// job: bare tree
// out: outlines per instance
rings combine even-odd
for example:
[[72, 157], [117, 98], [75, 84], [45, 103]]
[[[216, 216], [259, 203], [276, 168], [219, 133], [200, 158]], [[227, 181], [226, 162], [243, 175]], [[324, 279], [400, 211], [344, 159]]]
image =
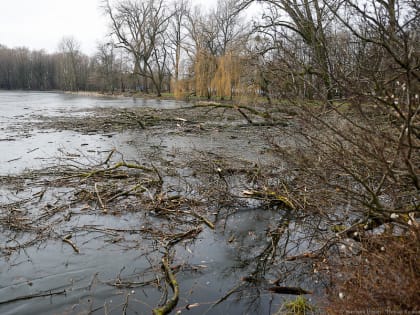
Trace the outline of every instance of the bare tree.
[[31, 52], [31, 66], [32, 70], [31, 81], [31, 89], [43, 90], [51, 88], [49, 82], [49, 60], [48, 56], [45, 51], [35, 51]]
[[85, 89], [86, 85], [87, 77], [88, 58], [81, 53], [80, 48], [80, 43], [73, 37], [64, 37], [59, 44], [59, 50], [61, 54], [60, 71], [60, 75], [63, 89], [70, 90], [74, 90]]
[[218, 0], [216, 10], [210, 15], [210, 19], [215, 21], [217, 31], [216, 44], [216, 53], [219, 55], [224, 55], [229, 52], [231, 52], [235, 49], [243, 49], [245, 43], [248, 38], [249, 32], [246, 24], [242, 17], [242, 12], [237, 9], [239, 0]]
[[231, 0], [225, 1], [219, 0], [215, 9], [205, 16], [197, 8], [189, 17], [189, 34], [195, 45], [195, 51], [202, 50], [208, 51], [212, 56], [222, 56], [234, 49], [238, 49], [242, 48], [248, 38], [249, 32], [247, 26], [242, 17], [242, 12], [238, 9], [238, 0]]
[[165, 32], [169, 24], [170, 15], [163, 0], [156, 0], [138, 1], [132, 0], [122, 1], [113, 6], [107, 0], [103, 2], [104, 9], [111, 21], [112, 34], [115, 39], [117, 47], [123, 48], [131, 54], [134, 60], [134, 72], [143, 79], [143, 84], [142, 89], [147, 90], [147, 81], [150, 80], [154, 87], [158, 96], [161, 96], [163, 81], [167, 68], [168, 48], [165, 46], [167, 41]]
[[[309, 49], [307, 57], [308, 61], [304, 69], [304, 74], [314, 75], [320, 79], [322, 83], [323, 96], [329, 100], [333, 98], [334, 94], [334, 83], [331, 74], [331, 69], [328, 42], [328, 35], [334, 16], [332, 11], [337, 9], [339, 5], [339, 1], [335, 0], [272, 0], [257, 1], [266, 5], [267, 7], [264, 12], [269, 12], [268, 14], [264, 13], [262, 18], [262, 22], [256, 25], [258, 30], [272, 38], [277, 39], [273, 43], [274, 46], [282, 43], [277, 36], [269, 33], [275, 32], [281, 33], [283, 38], [290, 41], [301, 40]], [[256, 0], [246, 0], [240, 2], [238, 6], [239, 9], [245, 8]], [[277, 48], [285, 49], [287, 45], [283, 45]]]
[[6, 89], [10, 89], [14, 88], [12, 83], [13, 75], [13, 51], [4, 46], [0, 46], [0, 88]]
[[190, 2], [187, 0], [182, 0], [174, 2], [173, 14], [171, 20], [171, 31], [169, 35], [169, 39], [174, 48], [174, 76], [175, 82], [179, 80], [180, 65], [182, 49], [187, 36], [186, 27], [187, 18], [190, 13]]
[[100, 86], [102, 91], [109, 91], [113, 92], [117, 86], [116, 81], [116, 63], [115, 48], [113, 43], [103, 43], [98, 45], [97, 50], [95, 57], [95, 63], [98, 83]]

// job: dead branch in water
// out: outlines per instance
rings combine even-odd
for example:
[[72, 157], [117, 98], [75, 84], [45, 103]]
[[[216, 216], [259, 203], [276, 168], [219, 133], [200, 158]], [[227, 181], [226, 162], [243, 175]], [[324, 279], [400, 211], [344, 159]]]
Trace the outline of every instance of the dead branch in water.
[[127, 118], [132, 119], [143, 129], [147, 129], [146, 128], [144, 124], [140, 119], [136, 113], [131, 111], [124, 111], [123, 113]]
[[56, 295], [66, 294], [67, 291], [65, 290], [54, 291], [50, 290], [50, 291], [32, 294], [21, 296], [11, 299], [3, 301], [0, 301], [0, 305], [2, 305], [12, 303], [19, 301], [28, 300], [36, 298], [45, 297], [50, 297]]
[[293, 203], [285, 196], [283, 196], [275, 192], [266, 189], [262, 190], [244, 190], [242, 194], [248, 198], [249, 198], [262, 200], [271, 202], [272, 203], [279, 203], [283, 205], [285, 207], [290, 210], [294, 210], [296, 209]]
[[108, 212], [107, 211], [105, 206], [101, 198], [97, 187], [97, 183], [95, 183], [94, 185], [96, 196], [97, 194], [98, 201], [104, 213]]
[[297, 287], [292, 287], [278, 286], [275, 286], [267, 288], [267, 290], [273, 292], [273, 293], [282, 294], [299, 295], [312, 294], [312, 291], [310, 291]]
[[162, 266], [164, 270], [167, 277], [168, 282], [171, 287], [173, 291], [173, 295], [171, 299], [170, 299], [161, 307], [153, 309], [153, 314], [156, 315], [164, 315], [169, 313], [174, 309], [178, 302], [179, 298], [179, 286], [170, 266], [169, 265], [168, 258], [163, 256], [162, 261]]
[[79, 248], [75, 245], [73, 241], [71, 241], [72, 235], [70, 234], [66, 235], [62, 240], [64, 242], [68, 244], [72, 247], [75, 252], [79, 254], [80, 252]]
[[131, 169], [136, 169], [141, 170], [147, 172], [153, 172], [154, 170], [141, 165], [130, 163], [128, 163], [124, 161], [121, 161], [108, 168], [96, 170], [93, 170], [89, 172], [78, 174], [79, 177], [89, 178], [95, 175], [115, 170], [119, 168], [123, 167]]
[[271, 118], [271, 117], [268, 113], [262, 112], [248, 106], [238, 105], [229, 104], [212, 102], [199, 102], [201, 103], [197, 103], [194, 107], [205, 107], [222, 108], [235, 110], [239, 112], [247, 121], [250, 124], [255, 124], [245, 112], [246, 111], [247, 111], [253, 115], [266, 119]]

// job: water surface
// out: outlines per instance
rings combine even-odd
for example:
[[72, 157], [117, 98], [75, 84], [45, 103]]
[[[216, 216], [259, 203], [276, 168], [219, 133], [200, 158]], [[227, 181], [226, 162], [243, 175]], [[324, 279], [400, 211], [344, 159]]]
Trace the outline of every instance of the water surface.
[[[127, 314], [150, 314], [152, 309], [161, 302], [162, 293], [156, 284], [164, 281], [160, 267], [162, 245], [138, 231], [161, 220], [152, 213], [145, 213], [142, 209], [114, 214], [102, 214], [99, 208], [87, 212], [80, 205], [64, 210], [69, 219], [52, 226], [49, 239], [10, 253], [3, 250], [0, 255], [0, 314], [121, 314], [124, 309]], [[187, 162], [208, 158], [208, 171], [218, 166], [217, 156], [229, 157], [232, 163], [243, 161], [253, 166], [272, 158], [262, 153], [266, 145], [253, 130], [237, 128], [227, 131], [215, 129], [202, 134], [181, 133], [174, 129], [129, 130], [116, 133], [83, 133], [71, 130], [51, 129], [38, 129], [34, 123], [37, 119], [91, 115], [94, 108], [134, 108], [138, 107], [177, 108], [189, 105], [183, 102], [120, 98], [90, 97], [50, 92], [0, 91], [0, 192], [0, 210], [3, 217], [9, 211], [22, 210], [17, 202], [16, 210], [1, 205], [22, 200], [40, 192], [44, 184], [40, 182], [27, 187], [24, 180], [18, 190], [14, 181], [21, 174], [30, 170], [40, 170], [72, 162], [86, 165], [102, 159], [114, 148], [126, 160], [153, 163], [163, 171], [170, 165], [183, 165], [176, 176], [171, 173], [165, 175], [169, 187], [193, 194], [191, 185], [197, 181]], [[304, 269], [282, 264], [280, 259], [271, 254], [272, 237], [268, 233], [282, 224], [285, 213], [276, 208], [243, 207], [225, 210], [231, 213], [212, 230], [204, 225], [196, 240], [178, 243], [172, 250], [174, 257], [173, 266], [181, 266], [177, 273], [181, 294], [176, 310], [182, 313], [197, 314], [274, 314], [286, 297], [268, 292], [269, 281], [284, 275], [288, 285], [313, 287], [314, 283], [303, 273]], [[1, 226], [0, 248], [14, 246], [37, 235], [12, 230], [6, 224]], [[276, 246], [278, 251], [295, 253], [299, 250], [298, 241], [290, 234]], [[66, 198], [70, 188], [49, 188], [44, 198]], [[68, 233], [73, 233], [73, 240], [80, 248], [79, 255], [61, 238]], [[47, 292], [59, 294], [46, 297], [23, 299], [8, 303], [3, 302], [34, 294]], [[228, 179], [240, 193], [242, 177]], [[259, 275], [259, 283], [241, 281], [251, 275]], [[146, 284], [129, 286], [117, 286], [117, 281]], [[34, 204], [28, 211], [36, 214], [40, 209]], [[119, 232], [112, 229], [120, 229], [132, 232]], [[228, 294], [236, 287], [235, 294]], [[209, 211], [209, 218], [215, 219]], [[126, 241], [120, 242], [122, 236]]]

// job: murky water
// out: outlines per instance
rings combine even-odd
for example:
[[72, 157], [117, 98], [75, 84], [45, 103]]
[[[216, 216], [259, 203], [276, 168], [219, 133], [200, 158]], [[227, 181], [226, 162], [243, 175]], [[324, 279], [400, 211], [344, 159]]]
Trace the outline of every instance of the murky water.
[[[160, 244], [138, 232], [148, 222], [155, 219], [141, 210], [117, 215], [85, 214], [81, 209], [69, 210], [69, 219], [51, 232], [51, 239], [11, 253], [2, 252], [0, 259], [0, 314], [130, 314], [150, 314], [152, 309], [161, 302], [161, 293], [156, 286], [165, 279], [157, 278], [162, 253]], [[98, 160], [115, 147], [128, 160], [141, 161], [146, 156], [150, 159], [155, 155], [164, 156], [168, 162], [181, 162], [184, 156], [192, 157], [202, 150], [213, 153], [221, 150], [225, 156], [245, 160], [251, 165], [267, 159], [262, 152], [266, 144], [255, 141], [253, 131], [235, 130], [240, 137], [217, 131], [203, 135], [179, 134], [172, 131], [153, 130], [146, 132], [129, 131], [111, 134], [84, 134], [68, 130], [42, 130], [31, 127], [31, 123], [40, 116], [78, 116], [89, 115], [89, 109], [100, 107], [127, 108], [142, 106], [161, 108], [174, 108], [188, 105], [181, 102], [114, 98], [87, 97], [57, 93], [15, 92], [0, 92], [0, 176], [15, 175], [29, 169], [40, 169], [62, 163], [70, 154], [81, 163]], [[271, 293], [266, 289], [270, 281], [283, 277], [286, 284], [316, 289], [315, 276], [308, 277], [305, 268], [283, 263], [275, 254], [276, 250], [294, 254], [299, 251], [298, 241], [288, 234], [286, 243], [283, 239], [271, 249], [272, 240], [266, 232], [281, 225], [286, 214], [278, 209], [237, 208], [214, 230], [204, 227], [196, 240], [179, 244], [174, 247], [176, 253], [172, 266], [182, 266], [176, 274], [180, 287], [180, 300], [174, 312], [193, 314], [269, 314], [277, 311], [286, 296]], [[3, 202], [23, 198], [4, 181], [0, 186]], [[78, 255], [60, 236], [74, 230], [79, 227], [79, 232], [72, 237], [81, 249]], [[17, 241], [10, 240], [11, 231], [1, 227], [0, 246], [15, 245]], [[251, 274], [265, 281], [256, 283], [240, 281]], [[118, 242], [122, 230], [133, 232], [125, 233], [125, 243]], [[236, 287], [234, 295], [228, 293]], [[44, 296], [34, 297], [37, 293]]]
[[30, 124], [40, 116], [81, 116], [86, 115], [88, 110], [94, 108], [116, 108], [143, 107], [176, 108], [187, 104], [181, 102], [166, 100], [157, 100], [129, 98], [91, 97], [60, 93], [34, 92], [16, 92], [0, 91], [0, 175], [9, 174], [19, 172], [26, 168], [30, 169], [48, 166], [51, 158], [55, 159], [62, 154], [62, 149], [68, 152], [81, 150], [90, 154], [94, 152], [108, 150], [119, 145], [119, 139], [115, 140], [103, 135], [84, 135], [70, 131], [40, 130], [32, 129]]

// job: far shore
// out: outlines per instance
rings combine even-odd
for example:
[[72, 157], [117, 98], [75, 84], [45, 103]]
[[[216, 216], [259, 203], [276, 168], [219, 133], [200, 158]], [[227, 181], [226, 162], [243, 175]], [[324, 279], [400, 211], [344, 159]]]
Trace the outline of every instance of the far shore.
[[137, 92], [136, 93], [132, 92], [113, 92], [115, 93], [109, 92], [87, 91], [60, 91], [66, 94], [70, 94], [83, 96], [100, 97], [106, 97], [123, 98], [127, 97], [136, 98], [159, 99], [171, 100], [175, 100], [175, 98], [172, 93], [166, 93], [159, 97], [153, 94], [148, 94]]

